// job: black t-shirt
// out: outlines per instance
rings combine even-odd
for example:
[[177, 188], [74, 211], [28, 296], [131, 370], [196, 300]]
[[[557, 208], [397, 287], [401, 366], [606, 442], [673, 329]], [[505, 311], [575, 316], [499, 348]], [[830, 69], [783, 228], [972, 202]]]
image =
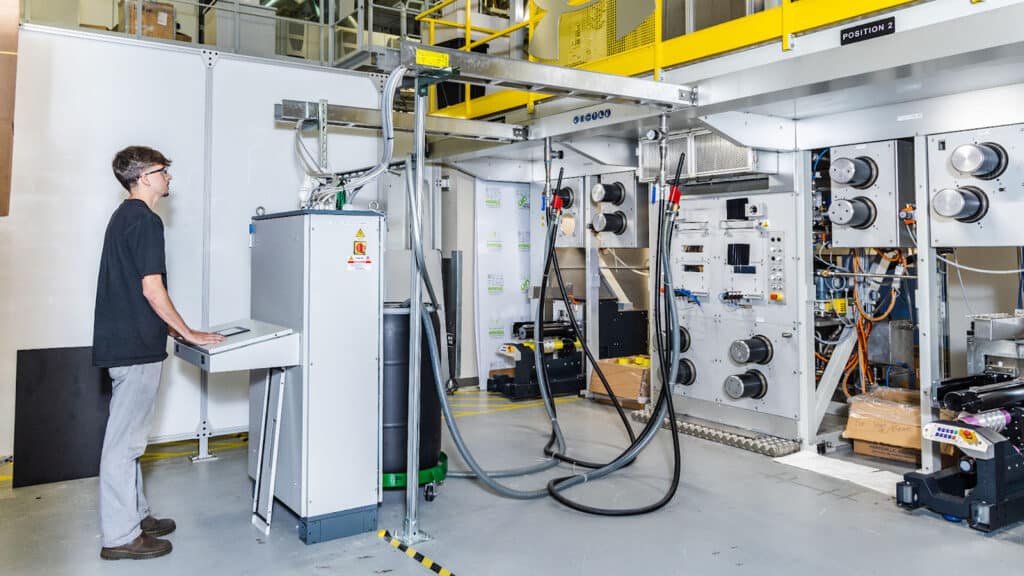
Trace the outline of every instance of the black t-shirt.
[[93, 362], [96, 367], [117, 367], [162, 361], [167, 357], [166, 348], [168, 332], [166, 323], [156, 314], [143, 294], [142, 277], [153, 274], [161, 274], [166, 287], [166, 271], [164, 245], [164, 231], [161, 219], [142, 200], [126, 199], [111, 216], [106, 230], [98, 280], [94, 322]]

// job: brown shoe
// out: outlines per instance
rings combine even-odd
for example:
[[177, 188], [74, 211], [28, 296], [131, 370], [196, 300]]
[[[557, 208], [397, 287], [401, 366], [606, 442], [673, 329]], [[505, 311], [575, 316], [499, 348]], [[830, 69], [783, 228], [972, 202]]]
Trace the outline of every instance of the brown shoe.
[[154, 538], [164, 536], [175, 531], [176, 527], [174, 520], [170, 519], [157, 519], [151, 516], [148, 516], [140, 522], [140, 529], [146, 534]]
[[109, 560], [130, 559], [150, 559], [155, 558], [169, 554], [172, 550], [172, 545], [170, 541], [154, 538], [144, 532], [130, 543], [117, 547], [108, 548], [106, 547], [102, 548], [100, 554], [101, 558]]

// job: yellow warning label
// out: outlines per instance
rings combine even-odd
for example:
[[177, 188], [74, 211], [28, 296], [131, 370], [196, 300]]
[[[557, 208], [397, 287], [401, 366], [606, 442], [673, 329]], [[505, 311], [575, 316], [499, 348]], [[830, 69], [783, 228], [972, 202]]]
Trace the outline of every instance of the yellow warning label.
[[356, 238], [364, 238], [366, 237], [365, 232], [361, 229], [360, 229], [357, 231]]
[[427, 66], [437, 68], [445, 68], [449, 67], [449, 54], [419, 49], [420, 50], [416, 50], [416, 65]]

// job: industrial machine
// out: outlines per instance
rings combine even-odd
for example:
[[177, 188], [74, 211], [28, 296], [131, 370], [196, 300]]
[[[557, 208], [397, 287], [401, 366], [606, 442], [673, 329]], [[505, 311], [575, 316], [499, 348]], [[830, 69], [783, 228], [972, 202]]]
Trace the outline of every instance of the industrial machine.
[[688, 400], [680, 405], [683, 414], [704, 420], [787, 438], [797, 437], [799, 386], [795, 377], [800, 372], [799, 326], [797, 322], [798, 239], [797, 235], [798, 199], [794, 192], [758, 190], [741, 194], [684, 194], [674, 232], [671, 257], [680, 309], [683, 360], [673, 390]]
[[[547, 337], [542, 344], [542, 361], [547, 374], [546, 379], [553, 396], [574, 395], [585, 389], [586, 385], [583, 367], [583, 355], [580, 344], [573, 337]], [[536, 371], [534, 343], [532, 339], [503, 345], [498, 353], [515, 362], [514, 375], [497, 374], [488, 380], [487, 385], [488, 390], [496, 391], [513, 400], [540, 398], [541, 394]]]
[[954, 420], [938, 420], [923, 426], [924, 440], [955, 446], [961, 455], [956, 465], [932, 473], [914, 472], [906, 474], [903, 482], [897, 486], [897, 504], [907, 509], [928, 508], [953, 521], [966, 520], [972, 528], [987, 532], [1024, 520], [1024, 383], [1020, 369], [1024, 356], [1020, 351], [1024, 340], [1024, 315], [985, 315], [974, 319], [973, 336], [968, 336], [970, 377], [946, 379], [934, 389], [935, 402], [960, 415]]
[[847, 248], [890, 247], [910, 247], [910, 236], [899, 215], [903, 207], [913, 202], [914, 165], [912, 141], [894, 140], [832, 148], [829, 174], [831, 181], [831, 202], [827, 212], [832, 225], [833, 246]]
[[1021, 246], [1020, 212], [1024, 206], [1024, 197], [1019, 192], [1019, 184], [1024, 176], [1024, 164], [1019, 160], [1024, 152], [1024, 125], [1013, 125], [933, 135], [928, 138], [930, 218], [933, 228], [932, 245], [937, 247], [974, 246]]
[[[381, 487], [382, 291], [382, 214], [370, 211], [303, 210], [258, 216], [253, 219], [251, 303], [253, 318], [287, 327], [303, 335], [298, 364], [288, 370], [281, 409], [280, 436], [280, 459], [274, 496], [299, 517], [299, 538], [310, 544], [376, 529]], [[250, 389], [250, 437], [257, 438], [266, 382], [253, 372]], [[249, 476], [256, 476], [259, 453], [252, 447], [249, 456]]]
[[601, 175], [596, 178], [589, 192], [589, 199], [592, 204], [589, 228], [598, 235], [602, 247], [611, 248], [639, 248], [647, 245], [649, 227], [647, 186], [637, 181], [635, 172], [631, 172]]

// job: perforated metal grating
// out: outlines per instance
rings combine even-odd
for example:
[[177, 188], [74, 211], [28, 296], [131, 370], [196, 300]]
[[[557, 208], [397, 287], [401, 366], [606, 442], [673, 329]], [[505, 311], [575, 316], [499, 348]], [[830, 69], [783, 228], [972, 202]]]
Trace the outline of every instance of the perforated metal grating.
[[694, 136], [694, 156], [695, 174], [699, 176], [749, 170], [752, 163], [751, 152], [748, 148], [737, 146], [723, 137], [713, 133], [706, 133]]
[[[562, 15], [559, 30], [559, 65], [575, 67], [596, 60], [648, 45], [654, 42], [655, 34], [653, 13], [635, 30], [617, 40], [616, 18], [619, 8], [619, 0], [602, 0], [587, 8]], [[634, 9], [628, 0], [622, 0], [622, 10]]]
[[[659, 179], [660, 165], [660, 157], [659, 142], [646, 140], [640, 142], [640, 160], [639, 181], [647, 183], [655, 182]], [[688, 137], [684, 135], [672, 135], [668, 137], [667, 177], [670, 181], [675, 177], [676, 167], [681, 155], [687, 148]], [[685, 178], [689, 172], [689, 167], [684, 165], [682, 173]]]
[[[712, 426], [698, 424], [677, 419], [677, 423], [680, 433], [753, 452], [774, 458], [788, 455], [800, 451], [801, 446], [799, 441], [792, 440], [761, 434], [748, 436], [716, 428]], [[635, 411], [632, 415], [635, 421], [646, 423], [650, 420], [650, 415], [642, 411]], [[667, 418], [662, 423], [662, 428], [669, 429], [671, 424]]]

